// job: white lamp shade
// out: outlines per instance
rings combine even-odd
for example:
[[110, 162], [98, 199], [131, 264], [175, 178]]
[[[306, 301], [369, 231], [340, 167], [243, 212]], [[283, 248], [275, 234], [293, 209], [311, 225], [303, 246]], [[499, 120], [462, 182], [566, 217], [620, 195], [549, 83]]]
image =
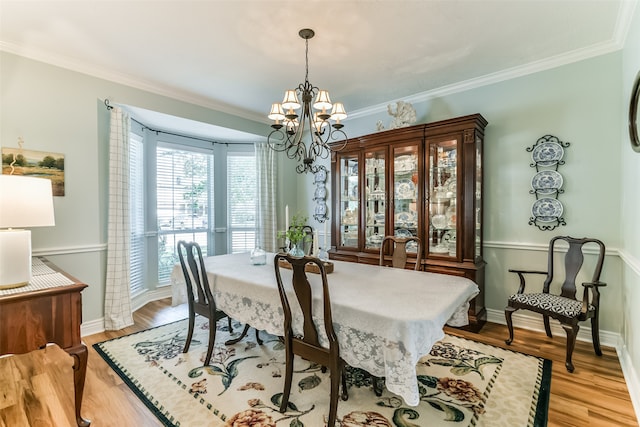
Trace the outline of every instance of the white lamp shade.
[[332, 119], [337, 121], [344, 120], [347, 116], [344, 106], [342, 102], [336, 102], [333, 106], [333, 111], [332, 109], [331, 117]]
[[315, 101], [313, 105], [314, 108], [320, 110], [327, 111], [325, 110], [331, 109], [332, 105], [329, 95], [328, 91], [326, 90], [319, 90]]
[[282, 107], [286, 110], [294, 110], [300, 108], [300, 104], [295, 90], [287, 90], [286, 89], [284, 98], [282, 103]]
[[273, 103], [271, 109], [270, 113], [268, 116], [269, 119], [277, 121], [285, 119], [285, 115], [281, 104], [279, 103]]
[[0, 228], [14, 228], [48, 226], [55, 225], [51, 180], [24, 176], [6, 175], [0, 175]]

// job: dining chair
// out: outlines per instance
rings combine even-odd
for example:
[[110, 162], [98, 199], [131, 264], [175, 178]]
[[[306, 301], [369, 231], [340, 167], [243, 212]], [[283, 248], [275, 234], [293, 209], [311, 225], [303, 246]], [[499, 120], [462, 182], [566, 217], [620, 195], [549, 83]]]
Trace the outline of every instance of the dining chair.
[[[512, 314], [519, 309], [525, 309], [542, 314], [546, 333], [548, 337], [553, 338], [548, 318], [554, 318], [560, 322], [566, 333], [566, 358], [565, 365], [568, 372], [573, 372], [572, 354], [574, 349], [580, 321], [591, 319], [591, 328], [593, 345], [596, 355], [602, 356], [599, 339], [599, 305], [600, 295], [599, 288], [607, 285], [600, 281], [605, 252], [605, 245], [599, 240], [591, 238], [574, 238], [567, 236], [556, 236], [549, 242], [548, 257], [548, 271], [522, 270], [511, 269], [508, 271], [518, 274], [520, 283], [517, 293], [509, 297], [505, 313], [509, 334], [506, 344], [510, 345], [513, 341], [514, 335], [512, 320]], [[584, 289], [581, 299], [576, 299], [576, 280], [583, 267], [584, 255], [584, 248], [586, 244], [597, 245], [597, 259], [590, 281], [581, 283]], [[564, 266], [565, 276], [559, 294], [550, 292], [555, 272], [554, 252], [558, 251], [556, 244], [561, 242], [568, 243], [569, 247], [564, 257]], [[525, 292], [526, 281], [524, 277], [529, 274], [546, 275], [541, 292]]]
[[[288, 406], [292, 380], [294, 360], [295, 355], [329, 368], [330, 372], [330, 401], [328, 427], [334, 426], [336, 418], [339, 388], [339, 381], [342, 380], [342, 400], [348, 400], [345, 373], [345, 362], [341, 359], [339, 344], [333, 326], [331, 304], [326, 271], [323, 262], [317, 258], [308, 256], [300, 257], [294, 257], [287, 254], [280, 253], [275, 255], [274, 263], [278, 289], [284, 312], [284, 339], [286, 358], [286, 369], [284, 390], [280, 407], [280, 412], [285, 412]], [[290, 300], [289, 286], [285, 287], [282, 279], [280, 261], [290, 263], [292, 270], [292, 287], [296, 297], [294, 301], [302, 312], [302, 330], [294, 333], [293, 318]], [[312, 287], [308, 280], [306, 268], [309, 264], [317, 267], [323, 287]], [[323, 317], [323, 325], [328, 341], [328, 347], [322, 346], [319, 341], [318, 330], [313, 317]], [[321, 292], [323, 314], [313, 312], [312, 307], [314, 302]]]
[[[218, 320], [227, 317], [229, 333], [233, 333], [232, 319], [221, 310], [217, 310], [208, 280], [200, 246], [195, 242], [178, 241], [177, 250], [186, 284], [189, 313], [189, 320], [188, 333], [183, 353], [188, 351], [192, 338], [196, 314], [209, 318], [209, 345], [204, 365], [208, 365], [213, 351], [216, 332], [216, 324]], [[247, 335], [250, 325], [245, 323], [244, 329], [238, 337], [226, 341], [224, 345], [232, 345], [242, 340]], [[264, 343], [259, 336], [259, 330], [255, 329], [256, 342], [260, 345]]]
[[231, 329], [231, 319], [222, 311], [217, 309], [209, 284], [204, 263], [201, 249], [198, 243], [194, 242], [187, 242], [182, 240], [177, 243], [177, 251], [185, 280], [187, 289], [189, 317], [188, 328], [188, 332], [183, 352], [186, 353], [189, 349], [193, 334], [196, 313], [209, 319], [209, 340], [207, 352], [204, 363], [205, 366], [209, 364], [215, 343], [216, 329], [216, 322], [224, 317], [228, 318], [229, 326]]
[[410, 242], [415, 242], [417, 246], [415, 266], [414, 270], [418, 271], [421, 267], [422, 253], [422, 247], [420, 238], [415, 236], [403, 238], [394, 236], [385, 236], [380, 246], [380, 250], [379, 265], [383, 266], [387, 264], [389, 259], [384, 255], [388, 252], [385, 250], [387, 246], [391, 246], [390, 252], [391, 260], [391, 266], [395, 268], [406, 268], [409, 254], [407, 250], [407, 244]]

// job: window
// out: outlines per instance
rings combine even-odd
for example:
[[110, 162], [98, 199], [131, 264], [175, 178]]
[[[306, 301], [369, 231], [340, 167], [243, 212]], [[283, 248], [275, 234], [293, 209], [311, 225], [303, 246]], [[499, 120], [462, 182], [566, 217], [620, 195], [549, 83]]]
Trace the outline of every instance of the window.
[[227, 191], [228, 222], [231, 253], [247, 252], [255, 247], [257, 176], [255, 153], [234, 153], [227, 156]]
[[214, 183], [213, 178], [213, 155], [209, 152], [199, 152], [182, 148], [173, 148], [164, 144], [158, 146], [156, 152], [156, 212], [158, 223], [158, 283], [168, 282], [173, 267], [178, 261], [175, 249], [178, 241], [182, 240], [198, 242], [204, 254], [208, 253], [209, 240], [210, 208], [212, 204]]
[[255, 245], [256, 171], [254, 147], [250, 144], [213, 144], [196, 139], [147, 130], [132, 124], [130, 155], [131, 291], [134, 296], [146, 289], [169, 283], [171, 273], [178, 260], [175, 248], [179, 240], [195, 241], [199, 243], [204, 255], [244, 252], [252, 249]]

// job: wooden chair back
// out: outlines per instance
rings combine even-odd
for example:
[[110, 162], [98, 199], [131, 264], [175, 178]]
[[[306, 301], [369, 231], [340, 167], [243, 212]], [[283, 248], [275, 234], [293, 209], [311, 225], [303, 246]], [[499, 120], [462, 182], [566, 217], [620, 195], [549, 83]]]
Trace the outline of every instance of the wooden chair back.
[[187, 242], [182, 240], [177, 243], [177, 250], [187, 289], [189, 316], [189, 321], [188, 332], [183, 353], [188, 351], [192, 339], [196, 313], [209, 319], [209, 341], [207, 354], [205, 358], [205, 365], [208, 365], [211, 358], [215, 342], [216, 326], [217, 320], [227, 317], [224, 312], [217, 310], [215, 302], [209, 285], [201, 249], [198, 243], [194, 242]]
[[605, 245], [599, 240], [591, 238], [574, 238], [567, 236], [557, 236], [552, 238], [549, 244], [548, 259], [548, 270], [547, 277], [544, 283], [543, 292], [548, 293], [550, 290], [550, 286], [553, 281], [555, 272], [554, 253], [558, 242], [566, 242], [569, 246], [568, 250], [564, 257], [564, 261], [565, 277], [561, 289], [560, 295], [567, 298], [576, 299], [576, 280], [582, 268], [584, 260], [584, 256], [583, 247], [587, 244], [592, 243], [598, 245], [598, 258], [592, 274], [591, 282], [597, 282], [600, 280], [605, 254]]
[[[301, 257], [294, 257], [287, 254], [280, 253], [275, 255], [274, 262], [276, 278], [284, 315], [284, 337], [286, 356], [286, 366], [285, 387], [280, 411], [286, 410], [291, 386], [291, 379], [293, 371], [293, 357], [296, 355], [329, 368], [331, 373], [331, 390], [330, 401], [329, 426], [333, 426], [335, 422], [340, 378], [343, 382], [343, 399], [346, 399], [346, 387], [343, 372], [344, 363], [340, 357], [339, 344], [334, 330], [332, 318], [331, 302], [326, 272], [322, 261], [317, 258], [307, 256]], [[328, 347], [321, 346], [319, 339], [318, 328], [313, 318], [313, 305], [319, 293], [322, 299], [322, 306], [323, 328], [328, 341]], [[290, 288], [283, 283], [280, 261], [290, 263], [292, 271], [292, 288], [296, 300], [290, 301]], [[292, 303], [297, 304], [304, 315], [301, 335], [294, 334], [293, 326]], [[321, 289], [314, 289], [309, 282], [307, 275], [307, 266], [314, 266], [317, 270], [321, 279]]]
[[[402, 238], [393, 236], [385, 236], [380, 247], [380, 254], [379, 265], [386, 265], [387, 261], [385, 254], [390, 252], [391, 258], [391, 266], [395, 268], [406, 268], [408, 259], [410, 254], [407, 250], [407, 243], [411, 242], [415, 242], [417, 246], [415, 265], [414, 269], [417, 271], [421, 269], [422, 251], [421, 239], [415, 236], [406, 238]], [[387, 246], [390, 246], [390, 251], [386, 250]]]

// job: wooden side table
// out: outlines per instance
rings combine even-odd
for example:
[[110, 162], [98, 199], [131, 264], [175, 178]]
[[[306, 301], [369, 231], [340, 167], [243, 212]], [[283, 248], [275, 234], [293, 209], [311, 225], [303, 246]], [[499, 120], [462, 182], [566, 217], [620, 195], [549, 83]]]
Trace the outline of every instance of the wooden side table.
[[32, 281], [26, 287], [10, 290], [0, 291], [0, 355], [9, 354], [21, 354], [42, 348], [49, 343], [55, 343], [73, 357], [75, 408], [76, 422], [79, 427], [88, 427], [91, 423], [80, 416], [86, 373], [88, 351], [80, 336], [80, 327], [82, 319], [82, 304], [81, 291], [88, 286], [66, 273], [44, 258], [34, 258], [34, 272]]

